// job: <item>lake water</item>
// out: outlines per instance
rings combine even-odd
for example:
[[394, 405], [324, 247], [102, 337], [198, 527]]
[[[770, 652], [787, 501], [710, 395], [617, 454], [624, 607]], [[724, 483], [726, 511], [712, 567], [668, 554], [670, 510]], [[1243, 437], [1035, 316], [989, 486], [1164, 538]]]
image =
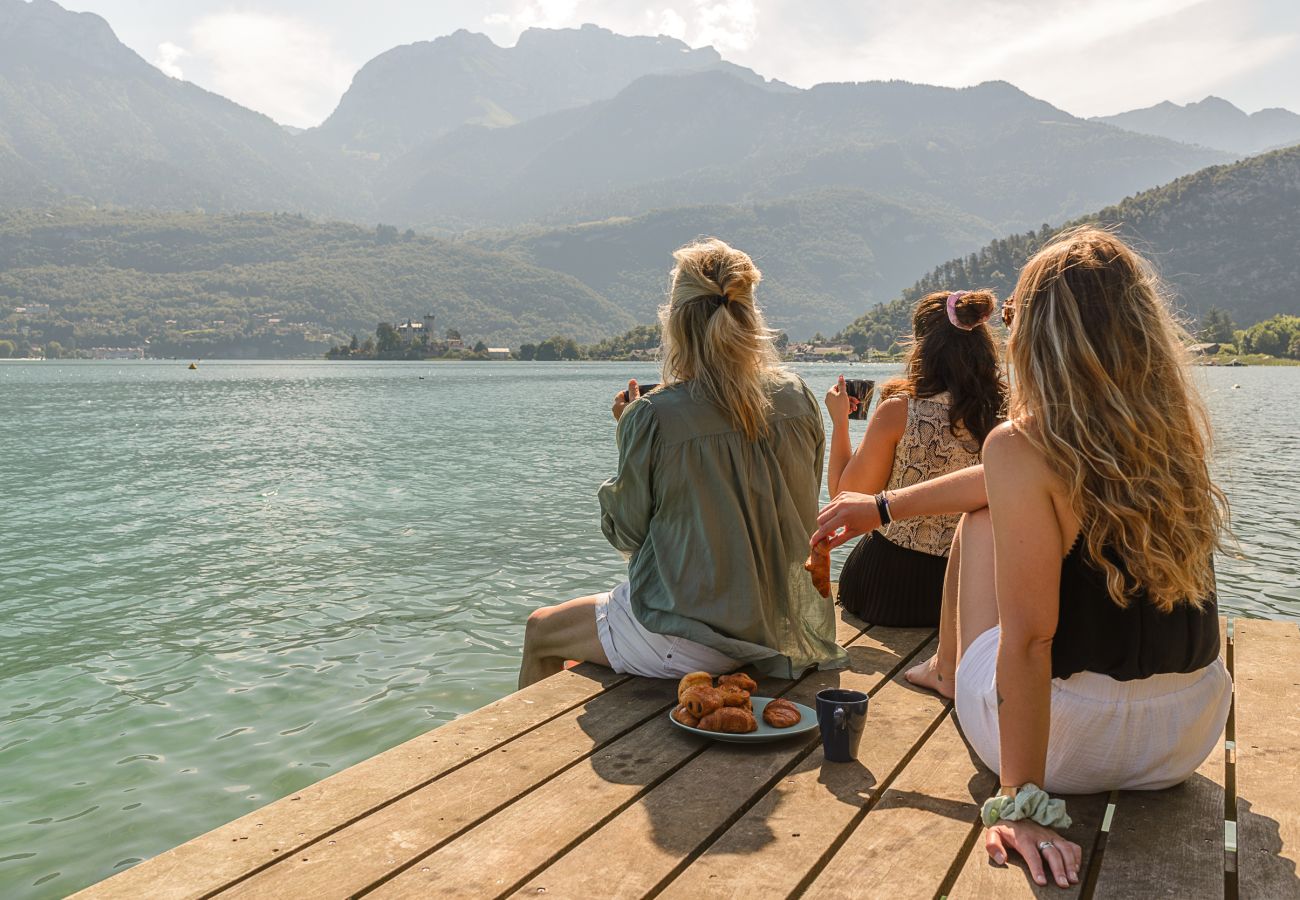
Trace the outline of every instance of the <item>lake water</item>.
[[[0, 852], [0, 883], [4, 897], [62, 896], [512, 691], [525, 618], [535, 606], [607, 588], [619, 579], [623, 563], [600, 536], [595, 488], [616, 464], [609, 397], [627, 375], [658, 381], [652, 366], [615, 364], [229, 363], [113, 362], [0, 364]], [[1240, 557], [1219, 560], [1221, 604], [1240, 614], [1300, 619], [1300, 486], [1300, 368], [1201, 369], [1219, 438], [1218, 476], [1233, 502]], [[798, 367], [820, 396], [839, 370], [832, 366]], [[854, 366], [851, 374], [880, 378], [890, 366]]]

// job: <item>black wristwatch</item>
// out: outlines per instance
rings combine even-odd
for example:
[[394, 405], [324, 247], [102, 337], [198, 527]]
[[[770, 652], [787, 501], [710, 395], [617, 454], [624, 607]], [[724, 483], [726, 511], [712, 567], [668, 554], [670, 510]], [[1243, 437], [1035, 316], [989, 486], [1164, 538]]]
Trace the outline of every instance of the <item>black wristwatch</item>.
[[890, 524], [892, 520], [890, 513], [888, 499], [883, 491], [874, 496], [875, 501], [880, 518], [882, 527]]

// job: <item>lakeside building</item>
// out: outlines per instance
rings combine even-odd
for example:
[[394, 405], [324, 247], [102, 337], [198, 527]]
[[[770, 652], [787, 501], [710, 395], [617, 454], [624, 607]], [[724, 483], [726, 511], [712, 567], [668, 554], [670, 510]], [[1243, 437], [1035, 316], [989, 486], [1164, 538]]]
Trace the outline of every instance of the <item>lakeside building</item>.
[[487, 347], [486, 352], [489, 359], [502, 359], [500, 360], [510, 359], [512, 354], [510, 349], [505, 347]]

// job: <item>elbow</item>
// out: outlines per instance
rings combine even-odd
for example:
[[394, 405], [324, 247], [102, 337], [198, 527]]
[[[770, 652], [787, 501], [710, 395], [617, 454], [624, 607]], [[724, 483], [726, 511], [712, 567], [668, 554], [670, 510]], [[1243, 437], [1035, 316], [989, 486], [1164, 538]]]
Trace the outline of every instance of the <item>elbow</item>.
[[1029, 632], [1018, 632], [1013, 629], [1009, 631], [1004, 627], [1001, 632], [1001, 649], [1014, 657], [1034, 661], [1047, 660], [1050, 665], [1054, 635]]

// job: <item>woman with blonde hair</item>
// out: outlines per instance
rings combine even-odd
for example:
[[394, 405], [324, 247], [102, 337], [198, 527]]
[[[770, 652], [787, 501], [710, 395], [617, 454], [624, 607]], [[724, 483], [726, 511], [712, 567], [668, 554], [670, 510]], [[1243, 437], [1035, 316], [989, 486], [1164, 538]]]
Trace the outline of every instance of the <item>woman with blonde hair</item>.
[[[1210, 479], [1208, 416], [1190, 380], [1182, 336], [1148, 263], [1110, 232], [1084, 227], [1060, 236], [1030, 259], [1003, 314], [1011, 329], [1008, 350], [1013, 379], [1008, 419], [985, 442], [983, 466], [876, 498], [844, 494], [822, 511], [817, 539], [839, 532], [833, 543], [876, 524], [882, 512], [894, 519], [935, 512], [966, 511], [955, 538], [956, 610], [944, 610], [942, 627], [957, 641], [955, 708], [964, 733], [985, 764], [1000, 773], [1002, 790], [984, 804], [985, 850], [1000, 864], [1011, 847], [1024, 857], [1036, 881], [1046, 885], [1045, 864], [1060, 887], [1077, 881], [1082, 851], [1057, 833], [1070, 824], [1063, 802], [1046, 794], [1158, 789], [1186, 780], [1218, 744], [1230, 705], [1231, 683], [1221, 658], [1213, 563], [1226, 517], [1226, 498]], [[914, 682], [951, 695], [952, 675], [937, 658], [908, 674]]]
[[523, 687], [559, 670], [566, 659], [586, 660], [639, 676], [675, 678], [699, 669], [717, 674], [751, 663], [760, 673], [790, 679], [812, 665], [843, 666], [848, 659], [835, 640], [835, 618], [832, 603], [817, 592], [803, 567], [809, 534], [815, 528], [825, 434], [817, 403], [802, 380], [782, 368], [769, 330], [754, 298], [761, 274], [748, 255], [713, 237], [676, 250], [669, 302], [659, 310], [662, 333], [662, 386], [641, 397], [635, 380], [614, 398], [619, 462], [617, 474], [599, 489], [603, 532], [612, 545], [629, 556], [627, 581], [608, 591], [537, 610], [528, 618], [519, 684]]

